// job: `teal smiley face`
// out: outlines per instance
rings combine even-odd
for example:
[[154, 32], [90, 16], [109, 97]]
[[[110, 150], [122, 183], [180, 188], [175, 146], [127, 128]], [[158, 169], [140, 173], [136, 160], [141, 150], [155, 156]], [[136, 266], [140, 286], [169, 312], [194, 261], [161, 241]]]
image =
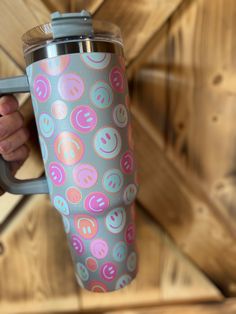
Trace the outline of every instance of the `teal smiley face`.
[[58, 195], [57, 194], [54, 198], [53, 202], [54, 206], [61, 214], [65, 215], [69, 215], [69, 209], [68, 205], [66, 201], [62, 196]]
[[111, 192], [109, 193], [114, 193], [118, 192], [122, 188], [124, 181], [124, 177], [122, 173], [119, 169], [108, 169], [110, 170], [106, 171], [103, 177], [103, 185], [106, 191]]
[[137, 260], [137, 256], [136, 252], [131, 252], [127, 259], [127, 269], [132, 272], [135, 270], [136, 270]]
[[106, 127], [101, 129], [95, 134], [94, 141], [94, 146], [95, 150], [99, 156], [105, 159], [111, 159], [117, 156], [119, 153], [121, 149], [122, 141], [121, 143], [121, 138], [119, 132], [114, 128], [110, 127]]
[[42, 113], [39, 118], [39, 127], [41, 132], [43, 136], [47, 138], [52, 136], [52, 135], [54, 131], [54, 124], [53, 120], [50, 115], [46, 114], [47, 113]]
[[130, 283], [132, 279], [130, 275], [126, 274], [123, 275], [117, 280], [115, 288], [117, 290], [122, 288], [126, 286]]
[[93, 86], [90, 92], [91, 102], [92, 100], [93, 105], [101, 109], [103, 109], [107, 108], [112, 104], [113, 98], [113, 93], [111, 87], [106, 83], [102, 81], [97, 81]]
[[86, 267], [81, 263], [77, 263], [76, 265], [76, 269], [79, 277], [82, 281], [87, 281], [89, 278], [89, 273]]
[[114, 247], [113, 252], [113, 256], [115, 260], [115, 261], [120, 262], [124, 261], [126, 259], [127, 253], [127, 246], [125, 242], [122, 241], [117, 243], [116, 244]]
[[112, 210], [108, 213], [105, 219], [106, 226], [108, 230], [112, 233], [116, 234], [121, 232], [123, 229], [125, 225], [126, 219], [126, 213], [124, 208], [120, 207]]

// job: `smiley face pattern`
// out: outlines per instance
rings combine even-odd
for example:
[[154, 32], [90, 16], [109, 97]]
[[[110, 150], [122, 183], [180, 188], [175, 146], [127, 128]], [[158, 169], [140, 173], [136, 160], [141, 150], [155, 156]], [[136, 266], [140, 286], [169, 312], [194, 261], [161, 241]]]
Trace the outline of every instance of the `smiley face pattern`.
[[128, 106], [128, 89], [123, 58], [112, 53], [76, 53], [39, 61], [27, 67], [27, 72], [30, 85], [42, 156], [49, 188], [51, 201], [56, 210], [61, 214], [75, 268], [76, 277], [80, 286], [95, 292], [103, 292], [116, 290], [122, 288], [131, 282], [137, 273], [137, 255], [135, 243], [135, 224], [133, 207], [138, 188], [136, 180], [135, 163], [131, 130], [131, 119]]

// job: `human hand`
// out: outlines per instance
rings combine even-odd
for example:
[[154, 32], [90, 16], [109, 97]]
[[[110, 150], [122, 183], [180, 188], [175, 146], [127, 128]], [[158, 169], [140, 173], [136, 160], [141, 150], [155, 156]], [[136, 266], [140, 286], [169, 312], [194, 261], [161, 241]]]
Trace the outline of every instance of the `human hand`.
[[[13, 176], [22, 165], [27, 158], [29, 154], [29, 147], [25, 144], [29, 137], [29, 133], [28, 129], [23, 126], [24, 120], [23, 116], [18, 110], [19, 106], [18, 102], [15, 97], [10, 95], [7, 95], [0, 97], [0, 153], [5, 160], [9, 162], [10, 168]], [[4, 192], [0, 190], [0, 194], [3, 194]]]

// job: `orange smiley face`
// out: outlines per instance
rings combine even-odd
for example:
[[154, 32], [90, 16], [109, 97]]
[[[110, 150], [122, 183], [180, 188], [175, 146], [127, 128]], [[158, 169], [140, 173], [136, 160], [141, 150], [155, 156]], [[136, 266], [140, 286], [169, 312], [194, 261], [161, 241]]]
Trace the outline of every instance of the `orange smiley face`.
[[83, 156], [84, 152], [84, 145], [80, 137], [73, 133], [64, 131], [58, 135], [55, 141], [54, 146], [55, 153], [57, 157], [60, 161], [66, 165], [73, 165], [77, 162], [80, 161]]
[[88, 215], [82, 214], [81, 215], [77, 215], [74, 217], [74, 221], [75, 227], [77, 231], [81, 236], [82, 237], [86, 239], [90, 239], [94, 238], [98, 231], [98, 224], [96, 219]]

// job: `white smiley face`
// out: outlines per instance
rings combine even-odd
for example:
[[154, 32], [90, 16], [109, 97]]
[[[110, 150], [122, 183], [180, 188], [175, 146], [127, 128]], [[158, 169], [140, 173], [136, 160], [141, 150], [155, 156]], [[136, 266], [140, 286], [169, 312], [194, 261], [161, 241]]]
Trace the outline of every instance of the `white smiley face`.
[[111, 159], [117, 156], [119, 153], [121, 149], [122, 141], [121, 143], [121, 138], [119, 132], [114, 128], [110, 127], [106, 127], [102, 129], [101, 129], [95, 134], [94, 141], [94, 147], [99, 156], [105, 159]]
[[136, 252], [131, 252], [127, 259], [127, 269], [132, 272], [136, 269], [137, 263], [137, 256]]
[[110, 170], [106, 171], [103, 177], [103, 185], [106, 191], [110, 192], [111, 193], [115, 193], [119, 191], [123, 185], [124, 180], [124, 176], [123, 175], [119, 169], [108, 169]]
[[135, 199], [137, 194], [137, 186], [134, 184], [130, 184], [125, 188], [124, 192], [124, 196], [123, 196], [125, 204], [128, 205], [132, 203]]
[[105, 219], [106, 226], [110, 232], [116, 234], [116, 233], [120, 233], [123, 229], [125, 225], [126, 219], [126, 213], [124, 208], [120, 207], [121, 208], [116, 208], [109, 212]]
[[116, 125], [122, 128], [126, 126], [128, 122], [128, 113], [126, 108], [125, 105], [121, 104], [118, 104], [114, 109], [113, 114], [113, 118]]

